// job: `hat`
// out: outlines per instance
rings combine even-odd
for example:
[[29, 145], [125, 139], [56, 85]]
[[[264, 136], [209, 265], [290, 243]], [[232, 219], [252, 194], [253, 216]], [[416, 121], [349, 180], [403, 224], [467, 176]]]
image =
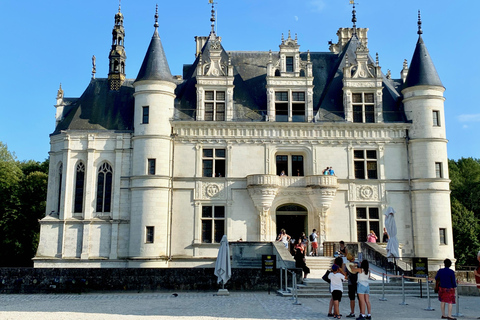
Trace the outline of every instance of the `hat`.
[[349, 253], [348, 252], [346, 257], [348, 261], [354, 260], [354, 258], [353, 254]]
[[339, 268], [339, 266], [335, 264], [332, 266], [332, 271], [337, 271]]

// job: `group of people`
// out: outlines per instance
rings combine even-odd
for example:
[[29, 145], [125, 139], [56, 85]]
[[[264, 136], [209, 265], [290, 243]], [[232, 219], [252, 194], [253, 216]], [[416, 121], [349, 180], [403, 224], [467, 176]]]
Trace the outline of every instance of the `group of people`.
[[307, 239], [304, 231], [297, 240], [293, 240], [290, 235], [287, 234], [285, 229], [281, 229], [280, 233], [277, 238], [277, 240], [283, 243], [288, 250], [290, 241], [293, 245], [291, 246], [290, 251], [292, 254], [296, 263], [296, 268], [301, 268], [303, 271], [303, 277], [305, 280], [310, 272], [310, 270], [306, 264], [306, 257], [308, 249], [308, 243], [312, 244], [311, 245], [311, 250], [310, 255], [317, 256], [318, 246], [318, 234], [315, 228], [312, 232]]
[[332, 296], [329, 307], [328, 316], [337, 319], [341, 319], [342, 315], [339, 311], [339, 304], [341, 301], [343, 293], [343, 281], [348, 281], [348, 294], [350, 302], [350, 314], [345, 317], [349, 318], [355, 318], [355, 298], [358, 297], [359, 302], [360, 314], [357, 320], [371, 319], [371, 306], [369, 297], [370, 291], [368, 279], [369, 279], [369, 264], [368, 260], [363, 260], [359, 266], [353, 254], [349, 253], [345, 243], [341, 240], [340, 248], [328, 275], [328, 280], [330, 280], [330, 289]]
[[[375, 233], [374, 230], [370, 230], [370, 232], [367, 236], [367, 242], [374, 243], [376, 243], [378, 239], [378, 237]], [[382, 241], [383, 243], [387, 243], [388, 242], [390, 237], [388, 233], [385, 227], [384, 229], [383, 235], [382, 237]]]
[[326, 167], [322, 172], [323, 175], [335, 175], [335, 173], [332, 167]]

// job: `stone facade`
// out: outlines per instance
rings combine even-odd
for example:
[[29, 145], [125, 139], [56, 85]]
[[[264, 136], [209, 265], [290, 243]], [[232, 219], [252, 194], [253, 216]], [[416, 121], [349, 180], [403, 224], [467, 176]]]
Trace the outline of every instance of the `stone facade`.
[[[57, 96], [56, 129], [51, 136], [50, 169], [46, 217], [40, 221], [41, 233], [34, 267], [168, 267], [173, 265], [199, 266], [216, 257], [221, 236], [225, 233], [230, 241], [275, 241], [281, 227], [294, 237], [317, 228], [321, 241], [365, 241], [368, 230], [375, 229], [380, 239], [384, 224], [383, 213], [388, 206], [395, 208], [398, 234], [403, 256], [422, 256], [437, 261], [453, 256], [453, 251], [444, 112], [443, 86], [435, 80], [436, 72], [425, 75], [422, 70], [433, 65], [429, 57], [417, 59], [417, 48], [424, 46], [420, 33], [410, 70], [404, 63], [400, 80], [384, 76], [377, 59], [371, 58], [367, 45], [367, 29], [343, 28], [338, 31], [339, 40], [325, 53], [301, 52], [297, 37], [282, 37], [278, 52], [241, 53], [225, 51], [213, 28], [209, 37], [197, 37], [197, 58], [182, 77], [171, 77], [156, 26], [153, 38], [136, 81], [127, 79], [118, 87], [112, 88], [105, 79], [93, 79], [81, 98], [64, 98], [61, 87]], [[334, 167], [335, 175], [324, 175], [324, 167]], [[123, 29], [123, 15], [114, 27]], [[252, 60], [263, 71], [251, 68]]]

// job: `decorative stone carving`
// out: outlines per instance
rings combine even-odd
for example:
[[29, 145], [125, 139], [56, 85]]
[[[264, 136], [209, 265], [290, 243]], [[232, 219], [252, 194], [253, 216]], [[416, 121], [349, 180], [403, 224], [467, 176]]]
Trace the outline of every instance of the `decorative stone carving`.
[[223, 184], [209, 183], [203, 183], [202, 188], [202, 193], [201, 198], [204, 199], [221, 198], [221, 199], [225, 198], [224, 186]]
[[375, 200], [375, 201], [379, 199], [378, 192], [378, 186], [364, 185], [362, 186], [356, 186], [356, 199], [359, 200], [370, 201]]

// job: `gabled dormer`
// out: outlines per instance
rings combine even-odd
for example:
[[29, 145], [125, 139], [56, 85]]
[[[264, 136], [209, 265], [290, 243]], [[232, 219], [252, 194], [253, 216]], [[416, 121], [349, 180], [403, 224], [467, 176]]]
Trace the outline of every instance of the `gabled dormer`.
[[[217, 36], [214, 30], [214, 8], [212, 2], [212, 29], [208, 38], [202, 49], [198, 54], [197, 58], [196, 77], [197, 108], [196, 117], [197, 121], [233, 121], [233, 93], [234, 87], [233, 82], [234, 78], [233, 73], [233, 68], [230, 57], [224, 49], [221, 43], [221, 38]], [[198, 37], [200, 41], [205, 37]], [[199, 45], [197, 41], [197, 50]]]
[[287, 40], [282, 34], [282, 40], [279, 53], [274, 55], [270, 50], [267, 68], [267, 120], [281, 122], [311, 122], [313, 118], [313, 78], [312, 65], [309, 51], [305, 54], [300, 54], [297, 36], [293, 40], [289, 31]]
[[343, 69], [343, 96], [345, 116], [345, 120], [349, 122], [360, 123], [376, 123], [383, 122], [382, 101], [383, 77], [378, 60], [378, 53], [375, 61], [370, 57], [368, 48], [364, 42], [360, 41], [354, 32], [349, 44], [346, 45], [344, 54], [345, 66]]

